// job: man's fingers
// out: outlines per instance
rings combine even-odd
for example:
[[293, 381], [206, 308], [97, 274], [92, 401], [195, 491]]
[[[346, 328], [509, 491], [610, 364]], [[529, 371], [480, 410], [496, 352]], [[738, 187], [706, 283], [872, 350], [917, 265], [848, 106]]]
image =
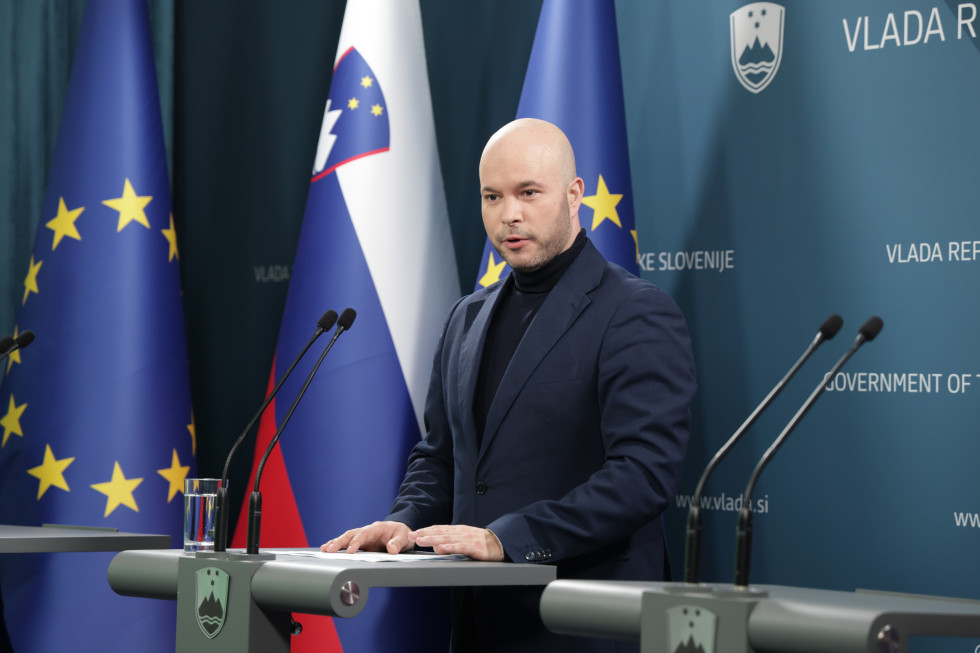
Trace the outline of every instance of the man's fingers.
[[397, 522], [375, 522], [369, 525], [347, 531], [338, 537], [328, 541], [321, 546], [321, 551], [328, 552], [337, 552], [345, 548], [347, 553], [355, 553], [360, 550], [369, 551], [387, 551], [391, 553], [398, 553], [410, 547], [412, 543], [408, 538], [409, 528], [404, 524]]
[[409, 548], [411, 544], [405, 535], [396, 535], [387, 542], [386, 547], [387, 552], [391, 554], [397, 554]]
[[432, 547], [436, 553], [445, 554], [459, 554], [466, 555], [474, 559], [495, 561], [504, 559], [502, 550], [495, 535], [485, 529], [461, 525], [452, 526], [434, 526], [421, 529], [413, 533], [415, 542], [421, 546]]
[[358, 529], [353, 529], [347, 531], [338, 537], [328, 541], [320, 547], [322, 552], [336, 552], [345, 547]]

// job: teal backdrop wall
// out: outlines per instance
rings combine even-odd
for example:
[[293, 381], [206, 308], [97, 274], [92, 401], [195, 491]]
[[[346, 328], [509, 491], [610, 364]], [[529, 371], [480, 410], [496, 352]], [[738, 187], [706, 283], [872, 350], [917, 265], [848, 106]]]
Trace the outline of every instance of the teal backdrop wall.
[[[884, 318], [885, 330], [850, 361], [757, 484], [752, 581], [842, 589], [869, 588], [980, 599], [980, 473], [980, 219], [980, 122], [980, 20], [976, 3], [935, 0], [787, 0], [768, 7], [767, 20], [782, 13], [782, 37], [770, 46], [779, 63], [760, 91], [742, 84], [733, 64], [732, 15], [748, 3], [622, 0], [616, 2], [642, 275], [672, 293], [687, 316], [694, 343], [700, 389], [694, 408], [694, 429], [678, 504], [667, 516], [675, 575], [682, 571], [684, 504], [708, 460], [809, 343], [823, 319], [835, 311], [845, 318], [844, 330], [821, 350], [721, 467], [707, 489], [703, 579], [727, 581], [732, 577], [736, 501], [755, 462], [872, 313]], [[271, 3], [250, 0], [234, 3], [151, 2], [172, 172], [201, 473], [218, 475], [226, 451], [265, 392], [344, 7], [343, 0]], [[471, 288], [485, 236], [479, 217], [476, 166], [485, 138], [515, 114], [541, 2], [516, 0], [465, 2], [422, 0], [421, 6], [439, 148], [461, 285]], [[0, 234], [5, 252], [0, 267], [0, 331], [11, 331], [23, 282], [83, 2], [0, 2]], [[238, 502], [248, 473], [247, 454], [233, 470], [232, 490]]]

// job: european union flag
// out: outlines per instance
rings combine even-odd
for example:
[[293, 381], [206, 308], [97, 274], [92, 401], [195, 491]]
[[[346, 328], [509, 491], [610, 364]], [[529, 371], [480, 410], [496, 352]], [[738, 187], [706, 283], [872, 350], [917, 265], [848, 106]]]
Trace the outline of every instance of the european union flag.
[[[638, 275], [638, 251], [629, 163], [624, 102], [615, 12], [613, 0], [544, 0], [516, 117], [542, 119], [556, 124], [568, 137], [575, 152], [577, 172], [584, 182], [585, 192], [579, 218], [589, 237], [606, 258]], [[493, 248], [487, 239], [475, 288], [485, 287], [505, 277], [511, 270]]]
[[[27, 525], [51, 523], [117, 528], [124, 531], [181, 534], [183, 479], [194, 471], [195, 432], [190, 400], [176, 233], [171, 208], [159, 103], [145, 0], [88, 0], [86, 7], [58, 138], [15, 330], [33, 330], [37, 340], [5, 361], [0, 389], [2, 440], [0, 448], [0, 522]], [[89, 651], [174, 650], [175, 605], [116, 596], [107, 585], [106, 569], [112, 553], [2, 555], [0, 565], [5, 620], [15, 651]]]

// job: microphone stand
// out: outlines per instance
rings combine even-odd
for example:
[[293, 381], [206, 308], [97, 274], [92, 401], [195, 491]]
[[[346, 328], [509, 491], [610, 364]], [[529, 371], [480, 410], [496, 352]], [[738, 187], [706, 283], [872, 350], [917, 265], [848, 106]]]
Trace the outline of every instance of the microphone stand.
[[865, 322], [851, 347], [838, 361], [829, 373], [821, 380], [801, 407], [759, 461], [752, 474], [744, 492], [742, 506], [738, 515], [736, 535], [735, 585], [740, 588], [747, 588], [749, 581], [752, 525], [751, 496], [755, 485], [761, 473], [790, 434], [825, 390], [828, 379], [832, 379], [861, 345], [874, 339], [883, 327], [883, 321], [876, 315]]

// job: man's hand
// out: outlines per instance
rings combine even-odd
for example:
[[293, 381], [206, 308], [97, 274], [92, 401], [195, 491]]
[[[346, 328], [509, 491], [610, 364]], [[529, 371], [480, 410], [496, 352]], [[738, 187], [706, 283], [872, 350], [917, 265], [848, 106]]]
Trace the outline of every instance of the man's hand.
[[411, 549], [414, 543], [409, 539], [410, 529], [405, 523], [392, 521], [376, 522], [363, 527], [350, 530], [320, 546], [322, 552], [336, 552], [345, 548], [347, 553], [354, 553], [359, 550], [379, 552], [386, 551], [391, 554], [396, 554]]
[[436, 553], [443, 554], [461, 554], [477, 560], [488, 561], [504, 561], [503, 549], [496, 535], [486, 529], [462, 525], [438, 525], [420, 529], [409, 534], [409, 539], [420, 546], [433, 548]]

